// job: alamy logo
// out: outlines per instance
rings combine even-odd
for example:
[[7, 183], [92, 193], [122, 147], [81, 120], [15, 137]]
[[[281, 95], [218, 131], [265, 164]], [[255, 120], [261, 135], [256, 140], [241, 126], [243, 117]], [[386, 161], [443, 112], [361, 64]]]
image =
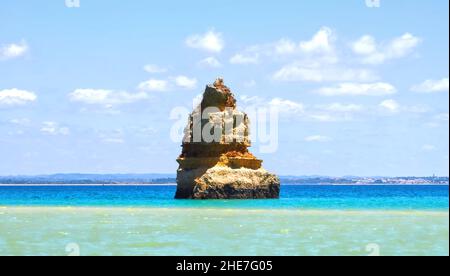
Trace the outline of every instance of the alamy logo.
[[372, 8], [379, 8], [381, 5], [380, 0], [365, 0], [366, 4], [367, 7]]
[[65, 3], [66, 7], [71, 8], [79, 8], [80, 6], [80, 0], [65, 0]]
[[[209, 107], [199, 113], [190, 114], [188, 109], [184, 107], [175, 107], [170, 114], [170, 119], [175, 121], [170, 132], [170, 138], [174, 143], [187, 142], [222, 142], [229, 143], [234, 141], [239, 142], [247, 142], [254, 141], [258, 142], [260, 153], [273, 153], [277, 151], [278, 147], [278, 116], [279, 110], [275, 107], [263, 108], [265, 107], [249, 107], [244, 109], [244, 113], [240, 112], [234, 112], [233, 109], [227, 108], [222, 112], [218, 109], [214, 107]], [[250, 122], [252, 123], [253, 131], [249, 129]], [[186, 118], [189, 118], [188, 123], [186, 128]]]
[[367, 245], [366, 246], [366, 252], [370, 253], [367, 255], [369, 256], [381, 256], [381, 254], [380, 245], [376, 243], [371, 243]]
[[65, 250], [67, 254], [67, 256], [79, 256], [81, 255], [80, 246], [76, 243], [70, 243], [66, 245]]

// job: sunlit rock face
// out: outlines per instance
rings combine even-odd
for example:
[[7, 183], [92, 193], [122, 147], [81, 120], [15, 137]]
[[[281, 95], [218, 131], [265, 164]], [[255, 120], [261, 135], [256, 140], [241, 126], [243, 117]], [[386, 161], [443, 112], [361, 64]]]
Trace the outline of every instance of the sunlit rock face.
[[229, 88], [224, 85], [223, 79], [219, 78], [213, 84], [206, 87], [201, 104], [190, 114], [183, 141], [181, 154], [177, 160], [179, 164], [179, 168], [177, 172], [177, 187], [176, 198], [183, 199], [244, 199], [279, 198], [280, 184], [278, 177], [268, 172], [262, 168], [262, 160], [258, 159], [249, 152], [248, 148], [251, 144], [250, 137], [250, 123], [247, 115], [237, 110], [235, 98]]

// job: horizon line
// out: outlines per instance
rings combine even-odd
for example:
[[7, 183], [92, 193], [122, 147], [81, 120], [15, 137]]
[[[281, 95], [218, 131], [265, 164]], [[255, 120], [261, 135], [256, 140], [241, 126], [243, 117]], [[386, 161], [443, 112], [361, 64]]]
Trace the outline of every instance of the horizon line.
[[[115, 175], [120, 176], [129, 175], [133, 175], [140, 176], [153, 174], [156, 175], [170, 175], [176, 177], [176, 173], [168, 173], [150, 172], [148, 173], [55, 173], [33, 174], [18, 174], [4, 175], [0, 175], [0, 177], [41, 177], [45, 176], [66, 175], [83, 175], [100, 176]], [[449, 178], [449, 175], [430, 175], [426, 176], [408, 175], [399, 175], [395, 176], [383, 175], [347, 175], [339, 176], [325, 175], [313, 174], [307, 175], [309, 174], [301, 175], [291, 175], [287, 174], [285, 175], [277, 175], [280, 177], [316, 177], [339, 178], [353, 177], [364, 178], [396, 178], [403, 177], [428, 178], [432, 177], [439, 178], [445, 177]]]

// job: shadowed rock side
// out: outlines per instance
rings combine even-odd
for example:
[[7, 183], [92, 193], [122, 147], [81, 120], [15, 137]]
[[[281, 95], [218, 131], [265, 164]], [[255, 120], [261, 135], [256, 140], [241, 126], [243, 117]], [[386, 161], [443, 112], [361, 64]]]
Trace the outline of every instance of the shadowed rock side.
[[[235, 98], [229, 88], [224, 85], [223, 80], [219, 78], [213, 84], [206, 87], [201, 104], [191, 113], [185, 132], [182, 148], [182, 152], [178, 159], [179, 167], [177, 174], [177, 190], [175, 198], [182, 199], [248, 199], [279, 198], [280, 182], [277, 176], [271, 174], [262, 168], [262, 161], [253, 156], [248, 150], [250, 146], [250, 123], [246, 114], [237, 110]], [[207, 130], [206, 134], [201, 132]]]

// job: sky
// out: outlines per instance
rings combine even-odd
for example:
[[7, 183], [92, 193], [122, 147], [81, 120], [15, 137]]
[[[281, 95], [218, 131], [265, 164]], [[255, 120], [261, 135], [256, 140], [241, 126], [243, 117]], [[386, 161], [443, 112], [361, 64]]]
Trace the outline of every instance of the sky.
[[264, 168], [281, 175], [374, 176], [449, 176], [449, 4], [447, 0], [415, 1], [399, 0], [293, 1], [216, 1], [196, 0], [186, 1], [50, 0], [44, 1], [4, 0], [0, 7], [0, 175], [22, 175], [64, 173], [176, 173], [176, 159], [180, 152], [180, 141], [171, 139], [171, 131], [177, 120], [171, 115], [177, 109], [191, 110], [195, 98], [220, 75], [237, 97], [239, 108], [274, 107], [279, 108], [277, 146], [271, 153], [261, 150], [264, 141], [254, 140], [251, 151], [264, 161]]

